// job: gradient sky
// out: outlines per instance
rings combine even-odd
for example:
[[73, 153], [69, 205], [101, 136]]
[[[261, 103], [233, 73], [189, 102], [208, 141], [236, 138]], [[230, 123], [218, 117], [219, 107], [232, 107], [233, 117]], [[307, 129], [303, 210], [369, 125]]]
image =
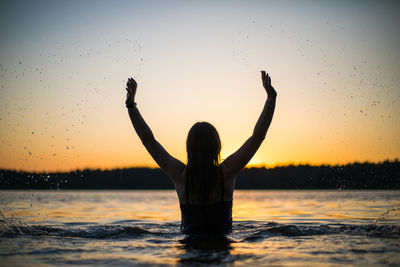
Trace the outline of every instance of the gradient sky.
[[400, 5], [398, 1], [34, 1], [0, 1], [0, 168], [42, 171], [67, 170], [79, 168], [108, 168], [138, 166], [156, 166], [135, 134], [124, 105], [126, 79], [131, 76], [138, 82], [137, 105], [158, 140], [174, 156], [185, 162], [185, 143], [188, 130], [197, 121], [209, 121], [218, 129], [223, 143], [222, 160], [237, 149], [250, 135], [266, 99], [259, 72], [263, 69], [269, 72], [278, 94], [275, 116], [266, 139], [250, 164], [270, 166], [289, 163], [344, 163], [356, 161], [379, 161], [400, 157], [400, 151]]

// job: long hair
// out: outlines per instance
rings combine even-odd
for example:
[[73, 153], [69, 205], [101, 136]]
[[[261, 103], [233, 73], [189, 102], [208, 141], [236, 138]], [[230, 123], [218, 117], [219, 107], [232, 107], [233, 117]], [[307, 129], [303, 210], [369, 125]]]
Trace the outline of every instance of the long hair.
[[188, 177], [186, 187], [186, 191], [190, 196], [185, 198], [193, 200], [191, 202], [206, 203], [210, 202], [215, 198], [215, 194], [218, 194], [215, 189], [221, 181], [217, 181], [218, 175], [218, 169], [220, 157], [221, 143], [219, 135], [214, 126], [206, 122], [196, 122], [191, 128], [188, 134], [186, 143], [187, 155], [187, 167]]

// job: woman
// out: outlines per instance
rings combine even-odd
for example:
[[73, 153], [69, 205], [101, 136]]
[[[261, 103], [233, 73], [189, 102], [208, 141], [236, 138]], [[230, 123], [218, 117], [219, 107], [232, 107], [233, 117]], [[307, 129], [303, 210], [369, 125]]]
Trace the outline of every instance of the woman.
[[184, 233], [222, 232], [226, 233], [231, 230], [232, 222], [232, 201], [236, 175], [244, 168], [259, 148], [265, 137], [273, 116], [277, 94], [272, 86], [270, 76], [261, 70], [262, 82], [268, 96], [263, 109], [252, 134], [240, 148], [221, 163], [219, 162], [220, 156], [221, 144], [218, 133], [212, 125], [206, 122], [199, 122], [193, 125], [189, 132], [186, 143], [188, 160], [186, 165], [169, 154], [155, 138], [151, 130], [142, 117], [135, 103], [137, 84], [134, 79], [129, 78], [127, 84], [127, 92], [126, 107], [135, 130], [147, 150], [159, 166], [171, 179], [177, 192], [180, 204], [182, 219], [182, 229]]

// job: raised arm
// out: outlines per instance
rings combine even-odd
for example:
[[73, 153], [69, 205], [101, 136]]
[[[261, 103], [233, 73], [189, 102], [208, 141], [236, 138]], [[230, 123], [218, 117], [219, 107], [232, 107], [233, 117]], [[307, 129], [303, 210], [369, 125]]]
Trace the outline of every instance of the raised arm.
[[271, 84], [271, 80], [269, 75], [264, 72], [266, 71], [261, 71], [261, 75], [263, 84], [268, 96], [263, 109], [259, 118], [255, 126], [252, 136], [234, 153], [224, 160], [222, 164], [228, 176], [233, 177], [241, 170], [242, 170], [251, 159], [254, 155], [258, 149], [265, 138], [267, 132], [273, 117], [275, 106], [277, 93]]
[[164, 171], [173, 179], [178, 176], [183, 170], [185, 166], [184, 164], [170, 155], [155, 138], [151, 130], [141, 115], [136, 105], [135, 100], [135, 96], [137, 87], [137, 83], [133, 78], [129, 78], [127, 84], [127, 94], [126, 105], [132, 123], [135, 130], [142, 142], [145, 147], [152, 157], [160, 167]]

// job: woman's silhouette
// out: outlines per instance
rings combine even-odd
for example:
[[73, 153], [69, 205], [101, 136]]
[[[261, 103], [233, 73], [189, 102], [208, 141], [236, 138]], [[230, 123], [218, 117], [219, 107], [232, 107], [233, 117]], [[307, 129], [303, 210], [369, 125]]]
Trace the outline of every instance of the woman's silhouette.
[[182, 229], [184, 233], [211, 232], [229, 232], [232, 224], [232, 201], [236, 175], [244, 168], [259, 148], [265, 137], [273, 116], [277, 95], [271, 83], [270, 76], [261, 70], [262, 82], [268, 96], [263, 109], [252, 134], [240, 148], [221, 163], [219, 162], [220, 158], [221, 143], [217, 130], [210, 124], [206, 122], [199, 122], [193, 125], [189, 132], [186, 143], [187, 153], [187, 161], [186, 165], [169, 154], [155, 138], [151, 130], [142, 117], [135, 103], [137, 84], [133, 78], [129, 78], [127, 84], [127, 92], [126, 107], [135, 130], [147, 150], [159, 166], [171, 179], [176, 189], [180, 204], [182, 219]]

